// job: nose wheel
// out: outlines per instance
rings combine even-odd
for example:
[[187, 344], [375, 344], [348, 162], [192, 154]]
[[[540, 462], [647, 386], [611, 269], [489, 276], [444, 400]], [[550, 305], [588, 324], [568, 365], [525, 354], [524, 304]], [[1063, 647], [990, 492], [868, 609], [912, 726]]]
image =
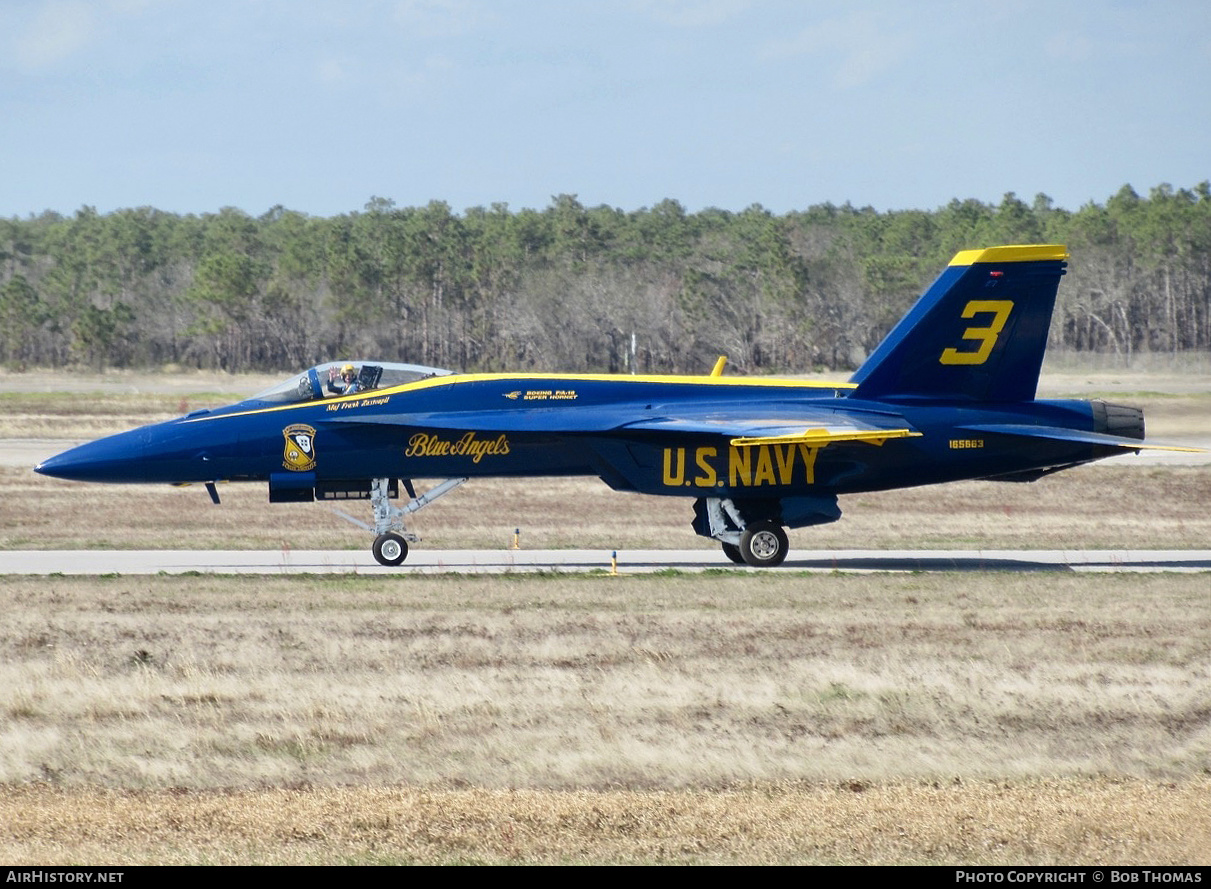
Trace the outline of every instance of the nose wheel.
[[395, 533], [385, 533], [378, 536], [373, 543], [372, 550], [375, 559], [384, 566], [397, 566], [405, 560], [408, 553], [408, 544], [403, 537]]

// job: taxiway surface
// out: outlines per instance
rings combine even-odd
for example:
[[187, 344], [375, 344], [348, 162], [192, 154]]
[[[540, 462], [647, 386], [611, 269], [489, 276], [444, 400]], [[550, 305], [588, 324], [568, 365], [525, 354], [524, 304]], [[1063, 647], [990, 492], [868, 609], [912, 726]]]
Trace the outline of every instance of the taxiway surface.
[[325, 551], [194, 551], [168, 550], [0, 551], [0, 575], [211, 574], [291, 575], [345, 573], [374, 575], [532, 573], [566, 573], [637, 574], [672, 570], [693, 572], [709, 570], [855, 572], [892, 571], [1098, 571], [1102, 572], [1211, 571], [1211, 550], [1072, 551], [1054, 550], [926, 550], [904, 551], [868, 550], [823, 551], [793, 550], [781, 568], [757, 569], [734, 565], [716, 550], [604, 550], [413, 550], [404, 564], [392, 569], [378, 565], [368, 551], [341, 550]]

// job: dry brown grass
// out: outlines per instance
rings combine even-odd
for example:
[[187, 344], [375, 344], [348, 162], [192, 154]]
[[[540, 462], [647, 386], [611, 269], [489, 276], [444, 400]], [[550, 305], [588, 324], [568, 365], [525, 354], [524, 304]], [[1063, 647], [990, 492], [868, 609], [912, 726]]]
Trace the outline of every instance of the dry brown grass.
[[15, 578], [0, 593], [6, 628], [0, 650], [0, 821], [9, 826], [0, 856], [11, 861], [756, 861], [1207, 863], [1211, 848], [1211, 616], [1205, 575], [1112, 576], [1011, 574], [813, 575], [773, 572], [756, 577], [727, 573], [667, 577], [151, 578]]
[[254, 791], [156, 793], [91, 790], [74, 792], [42, 787], [0, 787], [0, 857], [12, 865], [104, 862], [116, 865], [165, 864], [871, 864], [1106, 865], [1207, 863], [1211, 838], [1211, 780], [1202, 778], [1176, 784], [1131, 780], [1053, 779], [1007, 782], [785, 784], [724, 790], [636, 791], [435, 790], [401, 787], [282, 789]]
[[167, 420], [201, 408], [215, 407], [230, 402], [230, 396], [217, 393], [185, 393], [113, 392], [97, 393], [0, 391], [0, 438], [35, 438], [88, 439], [127, 430], [137, 426]]

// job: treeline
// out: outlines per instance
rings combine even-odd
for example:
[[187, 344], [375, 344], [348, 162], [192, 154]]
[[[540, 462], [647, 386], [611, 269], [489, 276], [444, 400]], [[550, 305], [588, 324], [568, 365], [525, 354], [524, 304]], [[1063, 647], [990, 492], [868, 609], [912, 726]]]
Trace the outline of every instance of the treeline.
[[869, 351], [958, 250], [997, 244], [1049, 242], [1067, 243], [1073, 256], [1052, 327], [1052, 348], [1114, 353], [1127, 363], [1135, 353], [1211, 349], [1211, 185], [1205, 182], [1190, 190], [1160, 185], [1143, 198], [1127, 185], [1105, 202], [1068, 212], [1041, 194], [1029, 204], [1008, 193], [998, 205], [956, 200], [935, 211], [886, 211], [826, 204], [777, 216], [757, 204], [739, 213], [712, 209], [690, 214], [673, 199], [635, 212], [585, 205], [563, 194], [543, 210], [475, 207], [456, 214], [443, 201], [406, 209], [374, 197], [362, 211], [323, 219], [276, 207], [258, 218], [230, 208], [197, 217], [138, 207], [102, 215], [87, 206], [69, 217], [54, 213], [0, 220], [0, 360], [9, 366], [143, 367], [169, 365], [206, 369], [287, 371], [335, 358], [379, 358], [474, 370], [526, 369], [704, 373], [720, 353], [728, 355], [733, 373], [851, 368]]

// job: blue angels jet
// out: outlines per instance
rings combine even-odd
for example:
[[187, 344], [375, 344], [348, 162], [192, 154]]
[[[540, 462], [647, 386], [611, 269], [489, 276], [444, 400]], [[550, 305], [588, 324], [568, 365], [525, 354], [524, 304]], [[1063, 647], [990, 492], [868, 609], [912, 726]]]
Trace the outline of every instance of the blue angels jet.
[[[693, 530], [718, 541], [731, 561], [756, 566], [778, 566], [789, 551], [786, 529], [837, 521], [839, 495], [970, 479], [1024, 481], [1145, 446], [1142, 410], [1095, 401], [1039, 400], [1035, 395], [1056, 294], [1069, 255], [1063, 245], [997, 246], [960, 252], [846, 384], [722, 376], [723, 360], [706, 376], [634, 376], [579, 374], [460, 374], [429, 367], [371, 362], [321, 364], [241, 403], [188, 415], [82, 445], [38, 464], [35, 471], [60, 478], [101, 482], [204, 483], [217, 504], [216, 481], [267, 481], [270, 502], [369, 499], [373, 509], [374, 557], [385, 566], [401, 564], [416, 536], [405, 531], [402, 519], [473, 476], [597, 476], [616, 490], [693, 498]], [[418, 497], [413, 478], [448, 479]]]

